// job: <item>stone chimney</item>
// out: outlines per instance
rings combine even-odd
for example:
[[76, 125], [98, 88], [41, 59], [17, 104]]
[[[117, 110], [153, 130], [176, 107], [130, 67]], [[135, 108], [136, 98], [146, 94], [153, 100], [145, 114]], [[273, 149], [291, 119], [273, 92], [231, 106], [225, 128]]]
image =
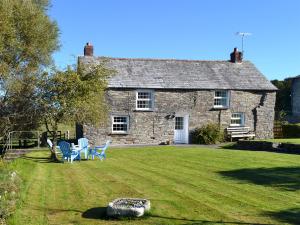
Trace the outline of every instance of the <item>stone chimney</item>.
[[241, 63], [243, 58], [243, 56], [242, 52], [239, 52], [237, 48], [234, 48], [234, 50], [230, 55], [230, 61], [234, 63]]
[[84, 56], [93, 56], [93, 45], [92, 44], [88, 42], [84, 47]]

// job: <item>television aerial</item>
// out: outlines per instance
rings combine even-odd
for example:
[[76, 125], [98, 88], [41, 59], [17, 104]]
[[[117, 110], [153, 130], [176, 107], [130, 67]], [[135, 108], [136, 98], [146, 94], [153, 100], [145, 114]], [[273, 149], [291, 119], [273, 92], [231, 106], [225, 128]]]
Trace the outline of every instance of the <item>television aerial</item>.
[[243, 47], [244, 45], [244, 37], [252, 35], [252, 33], [244, 32], [236, 32], [236, 35], [240, 36], [242, 40], [242, 53], [244, 53]]

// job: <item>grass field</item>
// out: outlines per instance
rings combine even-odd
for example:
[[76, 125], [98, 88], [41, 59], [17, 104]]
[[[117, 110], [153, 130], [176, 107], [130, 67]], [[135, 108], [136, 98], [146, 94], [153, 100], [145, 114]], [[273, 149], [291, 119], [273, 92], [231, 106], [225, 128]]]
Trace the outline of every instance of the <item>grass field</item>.
[[[102, 162], [98, 160], [69, 163], [53, 163], [48, 160], [48, 151], [40, 152], [35, 152], [13, 162], [11, 166], [20, 174], [23, 180], [20, 204], [13, 217], [9, 219], [9, 224], [129, 224], [258, 224], [299, 224], [300, 212], [300, 156], [267, 152], [259, 152], [213, 149], [194, 147], [182, 147], [163, 146], [155, 147], [110, 148], [107, 153], [107, 160]], [[116, 220], [105, 218], [105, 208], [108, 202], [119, 197], [140, 197], [150, 199], [152, 207], [149, 215], [144, 218], [133, 220], [126, 219]]]

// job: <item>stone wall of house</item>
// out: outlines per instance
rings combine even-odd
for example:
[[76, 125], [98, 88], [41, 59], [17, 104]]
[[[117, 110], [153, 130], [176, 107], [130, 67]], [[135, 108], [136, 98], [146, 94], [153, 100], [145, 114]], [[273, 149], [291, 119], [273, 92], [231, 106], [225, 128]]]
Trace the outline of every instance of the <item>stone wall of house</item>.
[[274, 122], [273, 124], [274, 118], [274, 109], [276, 98], [276, 93], [274, 92], [272, 93], [264, 93], [261, 98], [261, 102], [260, 102], [259, 106], [254, 109], [254, 123], [256, 124], [255, 129], [256, 136], [257, 138], [262, 139], [273, 138], [273, 128]]
[[292, 108], [293, 116], [300, 117], [300, 77], [298, 78], [293, 79], [292, 86]]
[[[189, 132], [210, 122], [219, 123], [224, 129], [230, 125], [231, 113], [236, 112], [245, 112], [245, 126], [249, 126], [251, 130], [256, 132], [256, 138], [273, 138], [273, 128], [275, 97], [276, 92], [248, 91], [230, 91], [230, 108], [221, 110], [213, 108], [214, 98], [214, 90], [155, 90], [154, 95], [154, 111], [136, 111], [136, 90], [130, 89], [111, 89], [107, 91], [107, 102], [110, 106], [110, 115], [107, 122], [98, 129], [93, 126], [83, 125], [83, 132], [84, 136], [91, 140], [93, 144], [100, 144], [104, 142], [108, 139], [112, 140], [114, 144], [157, 144], [169, 142], [172, 143], [174, 136], [175, 119], [167, 116], [170, 115], [189, 115]], [[111, 117], [112, 115], [129, 116], [129, 130], [127, 134], [112, 134], [112, 125]]]

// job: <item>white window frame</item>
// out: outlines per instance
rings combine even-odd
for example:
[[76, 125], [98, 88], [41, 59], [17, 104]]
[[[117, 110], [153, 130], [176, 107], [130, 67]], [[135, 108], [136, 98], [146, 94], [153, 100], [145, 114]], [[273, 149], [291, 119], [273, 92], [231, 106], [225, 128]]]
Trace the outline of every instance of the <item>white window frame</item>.
[[[113, 134], [127, 134], [129, 129], [129, 116], [119, 115], [113, 115], [112, 117], [111, 115], [112, 126], [111, 124], [111, 129]], [[118, 130], [119, 131], [114, 130], [114, 124], [125, 124], [127, 125], [127, 129], [126, 131]], [[116, 117], [122, 117], [126, 118], [126, 122], [114, 122], [114, 118]]]
[[[154, 105], [154, 90], [140, 89], [138, 90], [136, 90], [136, 110], [143, 111], [153, 111]], [[148, 101], [148, 102], [150, 101], [151, 103], [149, 108], [138, 108], [138, 101]], [[146, 98], [145, 100], [145, 98], [139, 99], [138, 97], [139, 93], [150, 93], [150, 98]]]
[[[229, 108], [230, 97], [230, 93], [229, 90], [215, 90], [214, 95], [214, 104], [213, 102], [214, 108], [219, 109], [226, 108], [224, 109]], [[215, 99], [221, 99], [219, 100], [226, 99], [226, 105], [215, 105]], [[218, 92], [225, 92], [226, 94], [225, 98], [224, 96], [216, 96], [217, 91]]]
[[[245, 125], [245, 113], [243, 112], [233, 112], [231, 115], [230, 126], [232, 127], [236, 126], [234, 127], [241, 127]], [[232, 119], [233, 120], [239, 119], [239, 117], [241, 122], [240, 124], [234, 123], [232, 123]], [[235, 113], [235, 115], [241, 115], [238, 117], [233, 117]]]

